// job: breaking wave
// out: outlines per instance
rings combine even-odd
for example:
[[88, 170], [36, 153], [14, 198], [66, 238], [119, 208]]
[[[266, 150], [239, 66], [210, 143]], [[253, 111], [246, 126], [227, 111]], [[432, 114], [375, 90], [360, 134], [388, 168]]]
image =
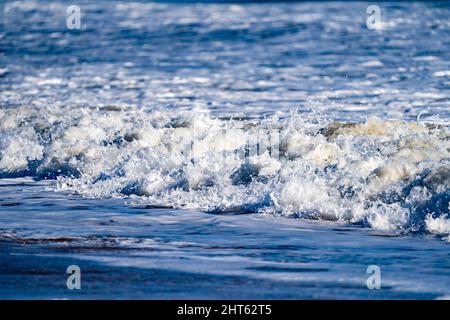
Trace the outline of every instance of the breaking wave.
[[322, 114], [309, 117], [297, 112], [284, 119], [270, 118], [260, 120], [211, 118], [207, 115], [192, 112], [178, 113], [143, 110], [120, 107], [90, 108], [48, 108], [35, 109], [21, 107], [0, 109], [0, 177], [32, 176], [38, 179], [56, 179], [57, 191], [67, 191], [93, 198], [125, 197], [154, 206], [195, 209], [217, 214], [254, 212], [362, 224], [377, 229], [438, 234], [450, 241], [449, 203], [450, 199], [450, 126], [371, 118], [362, 123], [345, 123], [328, 121]]

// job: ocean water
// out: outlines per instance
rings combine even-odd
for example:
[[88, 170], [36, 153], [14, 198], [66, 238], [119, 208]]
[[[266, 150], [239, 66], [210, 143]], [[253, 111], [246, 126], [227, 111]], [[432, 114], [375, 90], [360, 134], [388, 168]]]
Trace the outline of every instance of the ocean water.
[[[350, 299], [434, 299], [450, 297], [450, 55], [450, 8], [447, 2], [380, 2], [381, 21], [374, 30], [366, 26], [368, 2], [199, 3], [124, 1], [97, 1], [79, 1], [81, 29], [69, 29], [66, 24], [68, 1], [10, 1], [1, 3], [0, 40], [0, 298], [103, 298]], [[70, 291], [66, 285], [68, 265], [80, 266], [82, 289]], [[375, 264], [381, 272], [381, 289], [369, 290], [366, 283]]]

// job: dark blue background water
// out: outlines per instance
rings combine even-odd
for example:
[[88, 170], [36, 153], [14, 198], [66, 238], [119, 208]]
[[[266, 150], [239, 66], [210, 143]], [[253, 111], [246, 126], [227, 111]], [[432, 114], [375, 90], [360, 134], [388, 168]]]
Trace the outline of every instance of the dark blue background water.
[[81, 30], [69, 30], [66, 26], [66, 9], [71, 1], [19, 1], [4, 3], [0, 37], [2, 74], [0, 86], [2, 105], [16, 105], [26, 103], [37, 105], [59, 104], [90, 105], [126, 104], [140, 107], [208, 110], [217, 115], [234, 115], [257, 116], [276, 113], [283, 115], [293, 107], [324, 109], [331, 118], [352, 120], [371, 115], [393, 118], [415, 119], [420, 112], [431, 121], [449, 117], [449, 8], [447, 2], [380, 2], [381, 24], [378, 30], [368, 29], [366, 25], [368, 2], [301, 2], [226, 4], [208, 3], [194, 4], [105, 1], [97, 2], [85, 1], [77, 2], [81, 10]]

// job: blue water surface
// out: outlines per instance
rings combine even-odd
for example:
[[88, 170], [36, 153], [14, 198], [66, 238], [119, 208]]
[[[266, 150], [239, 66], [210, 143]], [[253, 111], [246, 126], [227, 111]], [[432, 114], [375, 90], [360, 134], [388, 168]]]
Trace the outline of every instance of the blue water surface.
[[[219, 117], [263, 118], [266, 114], [286, 117], [294, 107], [304, 113], [319, 113], [329, 119], [353, 122], [376, 116], [382, 119], [424, 120], [448, 125], [450, 118], [450, 8], [447, 2], [380, 2], [381, 23], [377, 29], [367, 29], [367, 7], [373, 2], [287, 2], [251, 3], [235, 1], [231, 3], [208, 2], [199, 3], [124, 1], [76, 1], [81, 10], [81, 29], [68, 29], [66, 8], [74, 1], [2, 1], [0, 27], [0, 108], [85, 107], [121, 106], [154, 110], [195, 111]], [[346, 299], [434, 299], [450, 297], [450, 246], [438, 236], [374, 230], [344, 223], [306, 220], [258, 214], [209, 214], [196, 211], [155, 208], [131, 199], [89, 199], [64, 192], [55, 192], [55, 181], [28, 177], [6, 178], [0, 179], [0, 298], [159, 298]], [[81, 267], [83, 289], [72, 291], [66, 288], [66, 267], [74, 264]], [[381, 268], [381, 290], [368, 290], [367, 269], [372, 264]]]

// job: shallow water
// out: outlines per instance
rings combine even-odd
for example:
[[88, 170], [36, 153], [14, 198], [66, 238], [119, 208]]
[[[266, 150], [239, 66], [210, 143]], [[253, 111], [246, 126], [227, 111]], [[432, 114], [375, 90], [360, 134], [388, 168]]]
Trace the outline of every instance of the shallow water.
[[[126, 205], [120, 200], [90, 200], [51, 191], [52, 182], [37, 182], [22, 178], [0, 180], [0, 219], [2, 235], [0, 241], [0, 277], [2, 284], [0, 295], [5, 298], [203, 298], [306, 298], [361, 298], [370, 299], [393, 298], [414, 298], [433, 299], [448, 296], [450, 283], [447, 270], [450, 266], [447, 244], [430, 236], [402, 236], [392, 232], [382, 232], [345, 224], [323, 223], [262, 215], [215, 215], [183, 210], [154, 209], [144, 206]], [[67, 266], [75, 264], [81, 268], [82, 290], [70, 292], [65, 286]], [[382, 273], [382, 290], [368, 290], [366, 268], [372, 264], [380, 265]]]
[[[381, 3], [382, 23], [378, 30], [368, 30], [365, 23], [367, 3], [356, 2], [208, 4], [152, 3], [105, 1], [94, 3], [80, 1], [82, 30], [67, 30], [65, 11], [70, 2], [3, 2], [0, 31], [0, 255], [1, 297], [10, 298], [367, 298], [440, 298], [449, 296], [450, 182], [450, 10], [446, 2]], [[65, 267], [75, 263], [82, 268], [83, 290], [67, 291]], [[378, 265], [382, 272], [382, 290], [367, 290], [367, 266]]]

